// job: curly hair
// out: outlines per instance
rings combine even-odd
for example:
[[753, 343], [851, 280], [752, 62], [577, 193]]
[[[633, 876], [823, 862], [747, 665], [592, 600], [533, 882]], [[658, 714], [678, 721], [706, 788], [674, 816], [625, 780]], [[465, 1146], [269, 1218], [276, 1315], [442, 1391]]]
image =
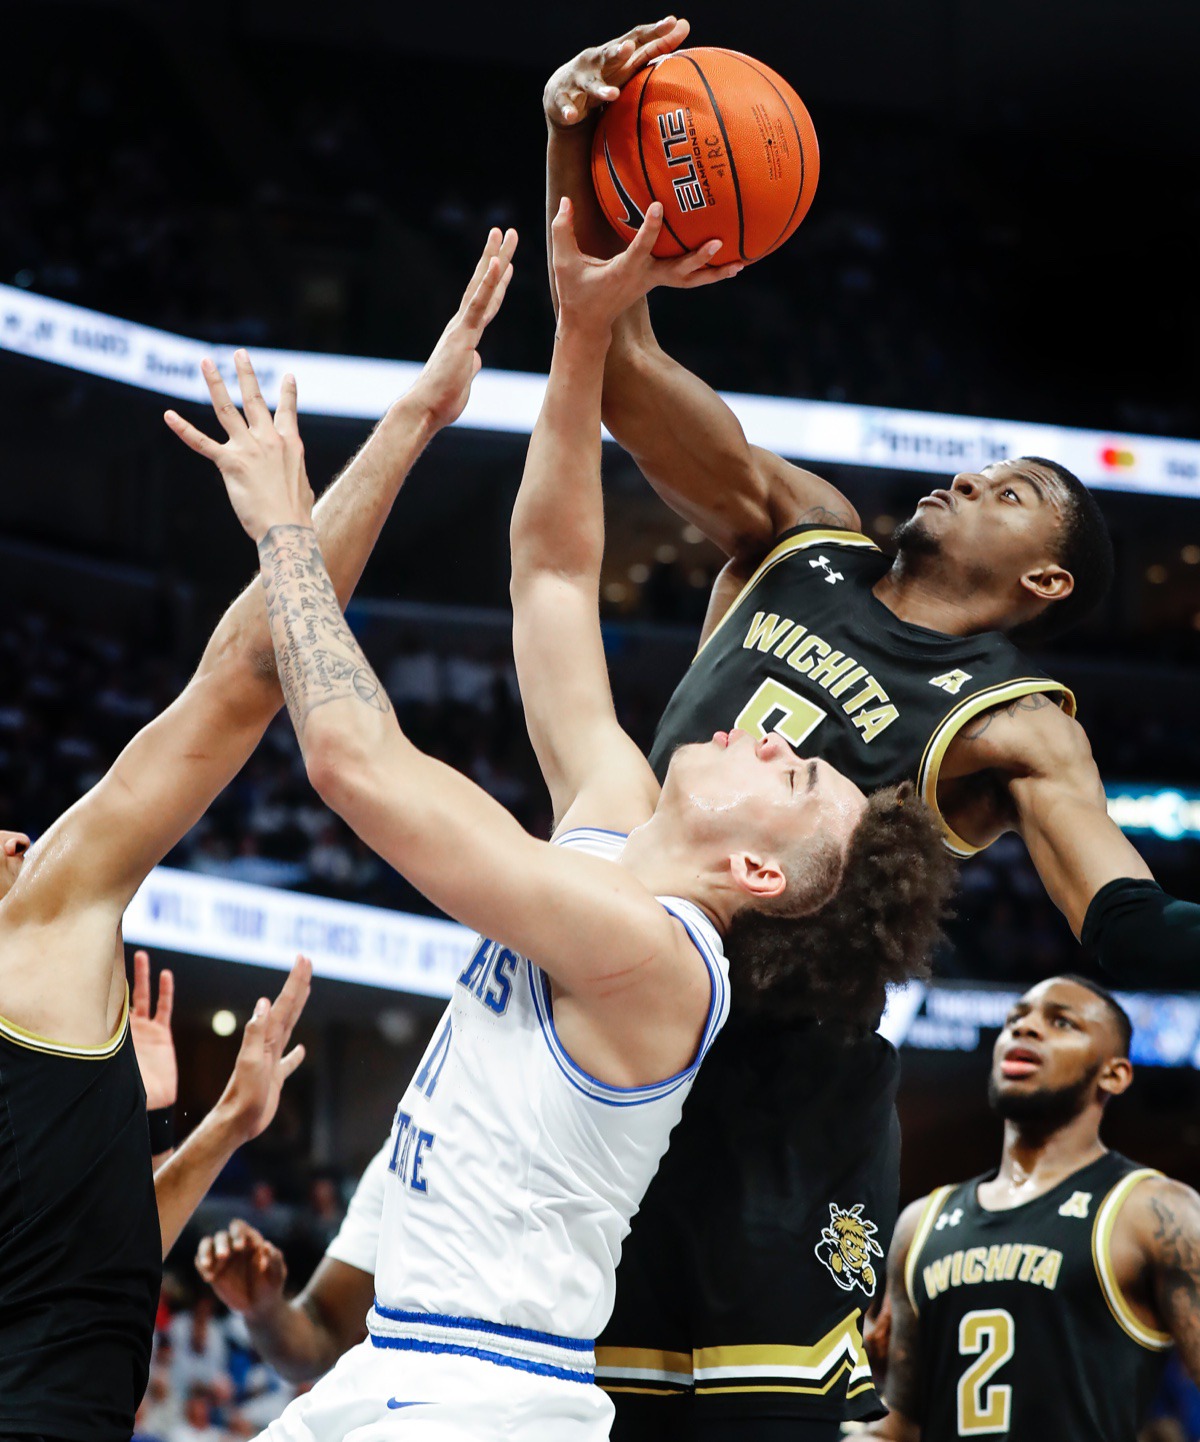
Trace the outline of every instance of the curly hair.
[[931, 809], [917, 797], [911, 782], [873, 792], [864, 816], [852, 835], [839, 882], [830, 899], [808, 915], [784, 915], [747, 907], [732, 922], [726, 941], [732, 992], [738, 1010], [785, 1020], [812, 1018], [843, 1024], [857, 1032], [875, 1027], [884, 1009], [887, 985], [929, 976], [932, 952], [940, 939], [957, 879], [957, 867], [943, 844], [941, 828]]

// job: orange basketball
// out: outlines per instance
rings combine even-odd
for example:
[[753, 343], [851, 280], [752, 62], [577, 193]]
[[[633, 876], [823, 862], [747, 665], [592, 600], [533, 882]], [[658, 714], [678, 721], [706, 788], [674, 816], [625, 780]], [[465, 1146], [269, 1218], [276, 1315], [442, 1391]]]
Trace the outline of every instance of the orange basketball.
[[756, 261], [776, 249], [794, 232], [811, 205], [819, 175], [819, 153], [814, 128], [806, 107], [789, 85], [768, 67], [738, 52], [712, 47], [679, 50], [647, 66], [630, 80], [601, 116], [591, 151], [593, 182], [602, 209], [614, 229], [627, 240], [636, 233], [648, 205], [656, 199], [664, 205], [664, 226], [654, 251], [661, 257], [675, 256], [718, 238], [724, 243], [710, 264]]

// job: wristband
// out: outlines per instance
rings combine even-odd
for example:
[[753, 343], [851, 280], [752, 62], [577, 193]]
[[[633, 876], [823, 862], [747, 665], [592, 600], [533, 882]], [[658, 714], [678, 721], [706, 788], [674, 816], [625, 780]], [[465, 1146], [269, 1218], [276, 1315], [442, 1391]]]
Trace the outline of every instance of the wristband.
[[151, 1152], [152, 1157], [175, 1148], [175, 1124], [174, 1105], [148, 1110], [147, 1114]]

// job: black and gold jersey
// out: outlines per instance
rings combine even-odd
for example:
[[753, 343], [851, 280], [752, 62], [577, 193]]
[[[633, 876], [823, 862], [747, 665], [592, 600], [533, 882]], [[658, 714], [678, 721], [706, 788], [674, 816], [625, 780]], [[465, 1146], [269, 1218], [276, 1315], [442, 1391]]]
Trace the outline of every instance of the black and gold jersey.
[[1111, 1236], [1120, 1210], [1133, 1187], [1153, 1173], [1112, 1152], [1075, 1172], [1050, 1191], [1018, 1207], [997, 1211], [983, 1209], [978, 1199], [979, 1178], [932, 1193], [923, 1210], [909, 1252], [904, 1283], [917, 1313], [922, 1442], [979, 1437], [1010, 1437], [1025, 1442], [1134, 1442], [1159, 1378], [1170, 1337], [1145, 1325], [1132, 1311], [1117, 1282], [1110, 1255]]
[[[955, 637], [899, 620], [872, 592], [891, 562], [865, 535], [810, 525], [787, 531], [760, 565], [695, 658], [662, 717], [649, 759], [661, 780], [674, 748], [735, 727], [762, 736], [775, 729], [804, 754], [823, 758], [865, 790], [910, 779], [935, 809], [939, 771], [949, 746], [960, 729], [983, 710], [1038, 692], [1049, 693], [1072, 715], [1075, 701], [1068, 689], [1038, 672], [1000, 632]], [[957, 854], [968, 857], [978, 849], [947, 830], [947, 844]]]
[[0, 1437], [55, 1438], [78, 1442], [129, 1442], [136, 1410], [146, 1386], [161, 1274], [161, 1239], [152, 1173], [144, 1091], [129, 1029], [127, 1000], [118, 1030], [107, 1046], [85, 1049], [65, 1047], [0, 1019]]

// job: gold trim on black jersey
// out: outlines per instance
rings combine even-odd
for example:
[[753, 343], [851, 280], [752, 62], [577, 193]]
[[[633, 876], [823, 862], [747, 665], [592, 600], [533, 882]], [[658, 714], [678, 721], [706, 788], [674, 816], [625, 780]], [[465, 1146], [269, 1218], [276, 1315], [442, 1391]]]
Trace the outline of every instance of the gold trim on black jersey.
[[917, 786], [922, 797], [935, 813], [944, 829], [944, 844], [957, 858], [967, 859], [985, 849], [967, 841], [956, 834], [941, 813], [937, 798], [937, 788], [941, 765], [952, 742], [964, 726], [983, 711], [1033, 694], [1047, 694], [1057, 697], [1060, 705], [1069, 717], [1074, 717], [1076, 710], [1075, 695], [1066, 687], [1048, 678], [1018, 678], [986, 688], [965, 698], [951, 710], [934, 731], [926, 745], [918, 773]]
[[122, 1012], [115, 1032], [108, 1042], [96, 1047], [81, 1047], [60, 1043], [24, 1028], [0, 1016], [0, 1036], [21, 1047], [49, 1055], [91, 1060], [103, 1060], [116, 1054], [124, 1040], [129, 1014], [129, 992], [126, 984]]
[[936, 1221], [949, 1197], [955, 1189], [955, 1184], [949, 1184], [936, 1189], [928, 1196], [909, 1247], [904, 1273], [905, 1287], [914, 1313], [919, 1313], [920, 1307], [917, 1299], [915, 1282], [919, 1256], [925, 1245]]
[[1142, 1181], [1164, 1175], [1154, 1169], [1144, 1168], [1130, 1172], [1111, 1188], [1097, 1212], [1092, 1231], [1092, 1256], [1101, 1290], [1116, 1322], [1135, 1342], [1150, 1351], [1165, 1351], [1174, 1345], [1170, 1335], [1148, 1326], [1139, 1319], [1124, 1296], [1117, 1280], [1111, 1254], [1111, 1239], [1119, 1213], [1132, 1190]]
[[689, 1352], [674, 1352], [646, 1348], [618, 1347], [598, 1345], [595, 1350], [595, 1373], [597, 1384], [607, 1392], [632, 1393], [677, 1396], [691, 1391], [693, 1380], [693, 1355]]
[[874, 1385], [859, 1326], [861, 1309], [854, 1309], [812, 1346], [766, 1345], [723, 1346], [697, 1349], [693, 1356], [696, 1395], [739, 1393], [775, 1393], [827, 1395], [845, 1378], [847, 1399], [856, 1396]]
[[762, 579], [766, 573], [795, 552], [814, 546], [831, 546], [878, 551], [879, 547], [862, 533], [838, 529], [808, 529], [781, 542], [771, 550], [733, 600], [724, 614], [698, 648], [696, 655], [700, 654], [750, 592]]

